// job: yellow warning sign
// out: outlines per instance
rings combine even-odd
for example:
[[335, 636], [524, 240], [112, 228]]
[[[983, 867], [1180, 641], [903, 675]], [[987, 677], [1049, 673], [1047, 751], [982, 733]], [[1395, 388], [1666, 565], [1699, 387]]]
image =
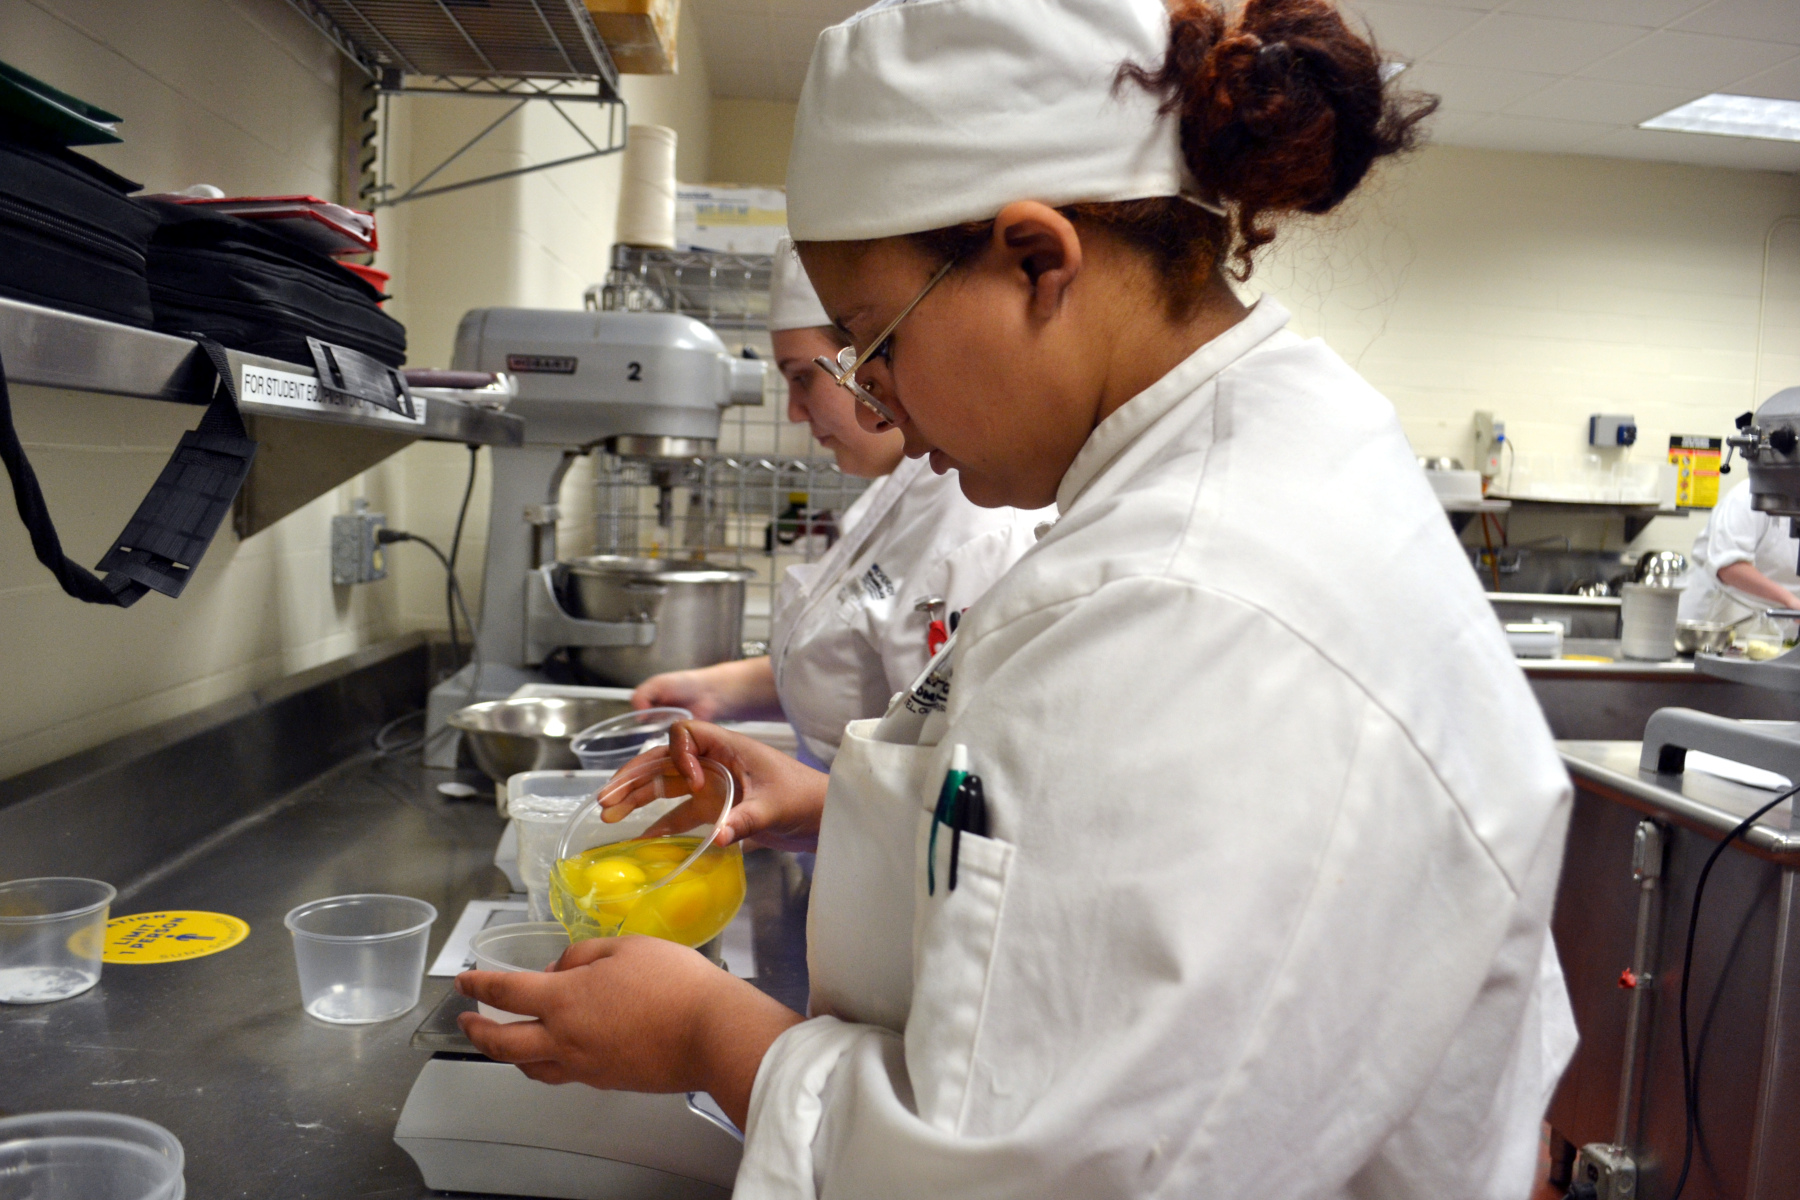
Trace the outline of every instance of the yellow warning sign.
[[1672, 435], [1669, 440], [1669, 461], [1677, 470], [1677, 506], [1683, 508], [1713, 508], [1718, 502], [1722, 439], [1700, 435]]
[[235, 946], [249, 935], [249, 925], [238, 917], [202, 911], [165, 911], [139, 914], [112, 919], [107, 924], [103, 961], [111, 964], [172, 962], [206, 956]]

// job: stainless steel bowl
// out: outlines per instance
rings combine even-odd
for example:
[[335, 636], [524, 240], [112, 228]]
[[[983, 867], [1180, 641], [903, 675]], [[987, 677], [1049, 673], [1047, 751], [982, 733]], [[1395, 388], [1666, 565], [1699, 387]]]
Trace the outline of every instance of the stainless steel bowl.
[[450, 716], [447, 723], [461, 732], [481, 770], [497, 782], [504, 783], [512, 774], [534, 770], [574, 770], [581, 766], [569, 745], [575, 734], [601, 721], [631, 710], [629, 699], [530, 697], [478, 703], [459, 710]]
[[1732, 646], [1732, 630], [1741, 622], [1711, 622], [1678, 620], [1675, 643], [1677, 653], [1681, 655], [1692, 655], [1696, 653], [1721, 654]]
[[1640, 557], [1633, 570], [1632, 575], [1635, 582], [1656, 587], [1677, 587], [1688, 568], [1685, 556], [1677, 552], [1665, 550], [1647, 553]]
[[559, 597], [570, 616], [610, 622], [651, 621], [657, 626], [654, 641], [648, 646], [584, 647], [575, 652], [581, 665], [605, 684], [631, 687], [654, 675], [738, 658], [741, 652], [745, 586], [755, 571], [697, 560], [652, 559], [617, 556], [593, 556], [559, 564]]

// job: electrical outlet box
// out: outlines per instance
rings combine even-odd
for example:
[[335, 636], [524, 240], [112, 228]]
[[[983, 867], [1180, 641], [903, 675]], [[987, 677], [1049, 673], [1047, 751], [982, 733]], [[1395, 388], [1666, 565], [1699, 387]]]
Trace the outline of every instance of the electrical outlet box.
[[385, 514], [366, 512], [366, 502], [357, 501], [358, 510], [350, 514], [334, 516], [331, 523], [331, 549], [332, 583], [341, 586], [372, 582], [386, 578], [385, 549], [377, 540], [377, 531], [386, 527]]
[[1484, 478], [1492, 479], [1500, 475], [1502, 449], [1505, 439], [1505, 425], [1489, 411], [1477, 411], [1474, 415], [1474, 443], [1473, 466]]
[[1588, 441], [1591, 446], [1602, 448], [1630, 447], [1637, 439], [1638, 430], [1634, 416], [1627, 414], [1594, 414], [1590, 416]]
[[1569, 1196], [1590, 1200], [1636, 1200], [1637, 1171], [1635, 1162], [1626, 1147], [1610, 1144], [1592, 1143], [1581, 1147], [1574, 1165]]

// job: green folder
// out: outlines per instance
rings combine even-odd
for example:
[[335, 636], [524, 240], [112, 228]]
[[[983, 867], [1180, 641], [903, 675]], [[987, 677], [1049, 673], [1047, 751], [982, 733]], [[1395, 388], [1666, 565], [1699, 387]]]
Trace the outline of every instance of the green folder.
[[117, 143], [123, 140], [115, 131], [115, 126], [122, 118], [54, 88], [5, 63], [0, 61], [0, 123], [33, 130], [45, 138], [63, 146]]

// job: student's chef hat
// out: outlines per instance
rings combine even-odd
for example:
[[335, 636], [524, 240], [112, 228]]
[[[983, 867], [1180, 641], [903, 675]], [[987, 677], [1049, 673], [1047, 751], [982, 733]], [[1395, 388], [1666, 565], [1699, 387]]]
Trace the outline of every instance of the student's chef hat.
[[1121, 63], [1159, 68], [1167, 48], [1170, 22], [1162, 0], [885, 0], [820, 34], [800, 98], [788, 176], [788, 221], [795, 240], [850, 240], [907, 234], [992, 217], [1009, 202], [1030, 198], [1052, 205], [1178, 195], [1192, 186], [1179, 147], [1178, 118], [1158, 113], [1160, 97], [1131, 81], [1114, 86]]
[[791, 239], [783, 237], [778, 244], [773, 257], [768, 328], [771, 332], [832, 325], [796, 253]]

